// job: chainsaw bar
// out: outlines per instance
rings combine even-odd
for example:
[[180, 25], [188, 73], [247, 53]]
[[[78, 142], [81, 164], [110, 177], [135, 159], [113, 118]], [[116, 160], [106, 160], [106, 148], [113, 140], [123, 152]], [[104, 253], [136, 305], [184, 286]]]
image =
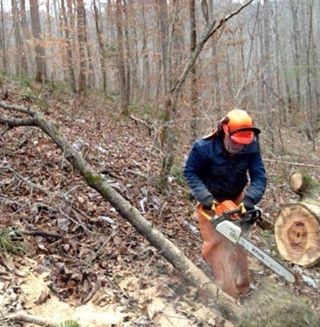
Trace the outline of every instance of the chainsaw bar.
[[241, 235], [242, 231], [240, 227], [230, 221], [225, 220], [220, 223], [216, 225], [216, 230], [232, 242], [240, 245], [244, 248], [255, 257], [269, 268], [279, 275], [285, 278], [288, 282], [293, 283], [295, 282], [295, 277], [293, 273], [289, 271], [289, 270], [276, 260], [253, 244]]

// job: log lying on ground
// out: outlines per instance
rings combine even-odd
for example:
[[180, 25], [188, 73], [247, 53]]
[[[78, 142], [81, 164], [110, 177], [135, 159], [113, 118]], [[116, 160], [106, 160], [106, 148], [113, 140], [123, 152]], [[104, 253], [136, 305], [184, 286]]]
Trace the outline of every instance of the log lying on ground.
[[155, 247], [160, 251], [161, 255], [173, 265], [178, 271], [206, 294], [208, 303], [214, 306], [221, 316], [226, 319], [232, 321], [236, 321], [239, 310], [239, 306], [234, 299], [221, 290], [198, 268], [169, 240], [148, 221], [140, 214], [138, 210], [134, 207], [115, 190], [110, 186], [105, 177], [94, 170], [72, 146], [64, 138], [54, 124], [46, 120], [42, 114], [32, 111], [20, 106], [13, 106], [0, 101], [0, 107], [10, 110], [26, 114], [32, 118], [12, 118], [0, 116], [0, 123], [9, 127], [24, 126], [36, 126], [52, 138], [55, 143], [60, 147], [65, 157], [77, 170], [84, 178], [88, 185], [94, 189], [117, 210], [119, 214], [123, 217], [143, 236]]
[[320, 260], [320, 196], [320, 183], [298, 173], [293, 173], [290, 178], [290, 186], [292, 190], [300, 196], [300, 201], [284, 205], [281, 209], [278, 215], [274, 226], [275, 236], [278, 251], [283, 258], [295, 264], [303, 266], [311, 266], [317, 264]]

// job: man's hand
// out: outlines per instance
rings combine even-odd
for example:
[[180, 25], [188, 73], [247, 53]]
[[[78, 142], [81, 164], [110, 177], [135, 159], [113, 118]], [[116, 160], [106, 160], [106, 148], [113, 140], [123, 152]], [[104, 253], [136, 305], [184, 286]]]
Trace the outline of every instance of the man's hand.
[[246, 212], [254, 209], [255, 208], [255, 204], [251, 198], [247, 196], [245, 196], [243, 200], [244, 201], [239, 204], [240, 213], [243, 214], [247, 213]]
[[216, 201], [211, 197], [202, 202], [202, 205], [204, 209], [208, 210], [212, 210], [214, 213], [216, 209]]

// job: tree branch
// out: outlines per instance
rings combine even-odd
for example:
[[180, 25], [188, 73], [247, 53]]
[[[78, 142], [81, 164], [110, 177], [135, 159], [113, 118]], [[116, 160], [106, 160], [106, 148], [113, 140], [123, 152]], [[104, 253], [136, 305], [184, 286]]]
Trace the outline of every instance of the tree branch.
[[7, 321], [9, 320], [17, 322], [21, 322], [34, 324], [39, 326], [50, 327], [59, 327], [59, 325], [48, 321], [44, 319], [34, 316], [28, 314], [24, 312], [18, 312], [20, 313], [16, 313], [5, 318]]
[[241, 12], [242, 10], [253, 2], [253, 0], [249, 0], [235, 11], [228, 15], [224, 18], [220, 20], [219, 24], [215, 28], [216, 20], [211, 21], [208, 26], [204, 34], [196, 46], [195, 51], [191, 55], [180, 77], [173, 86], [170, 91], [171, 94], [179, 94], [181, 88], [184, 83], [187, 76], [190, 70], [194, 65], [196, 60], [200, 54], [204, 46], [210, 37], [214, 34], [229, 20], [234, 16]]

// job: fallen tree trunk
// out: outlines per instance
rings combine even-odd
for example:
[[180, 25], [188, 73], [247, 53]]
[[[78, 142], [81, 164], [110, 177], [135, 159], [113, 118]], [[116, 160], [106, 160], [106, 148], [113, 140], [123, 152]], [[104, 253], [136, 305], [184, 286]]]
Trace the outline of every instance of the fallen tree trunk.
[[119, 213], [123, 217], [142, 235], [155, 247], [160, 251], [161, 255], [165, 257], [178, 271], [206, 294], [208, 299], [208, 303], [212, 304], [221, 316], [231, 321], [236, 321], [239, 308], [234, 299], [221, 290], [198, 268], [169, 240], [148, 221], [140, 214], [138, 210], [134, 207], [115, 190], [110, 186], [105, 177], [94, 170], [72, 146], [63, 137], [54, 124], [46, 120], [42, 114], [32, 111], [20, 106], [12, 106], [0, 101], [0, 107], [29, 115], [32, 118], [11, 118], [0, 116], [0, 123], [7, 125], [8, 127], [25, 126], [36, 126], [52, 138], [55, 143], [60, 147], [65, 157], [77, 170], [84, 178], [88, 185], [98, 191], [103, 198], [112, 204], [112, 205]]
[[300, 196], [300, 201], [284, 205], [281, 209], [278, 215], [274, 226], [276, 243], [278, 251], [283, 258], [293, 263], [303, 266], [311, 266], [317, 264], [320, 260], [320, 200], [319, 195], [320, 187], [320, 183], [315, 181], [310, 178], [299, 173], [293, 173], [290, 178], [290, 186], [292, 190]]

